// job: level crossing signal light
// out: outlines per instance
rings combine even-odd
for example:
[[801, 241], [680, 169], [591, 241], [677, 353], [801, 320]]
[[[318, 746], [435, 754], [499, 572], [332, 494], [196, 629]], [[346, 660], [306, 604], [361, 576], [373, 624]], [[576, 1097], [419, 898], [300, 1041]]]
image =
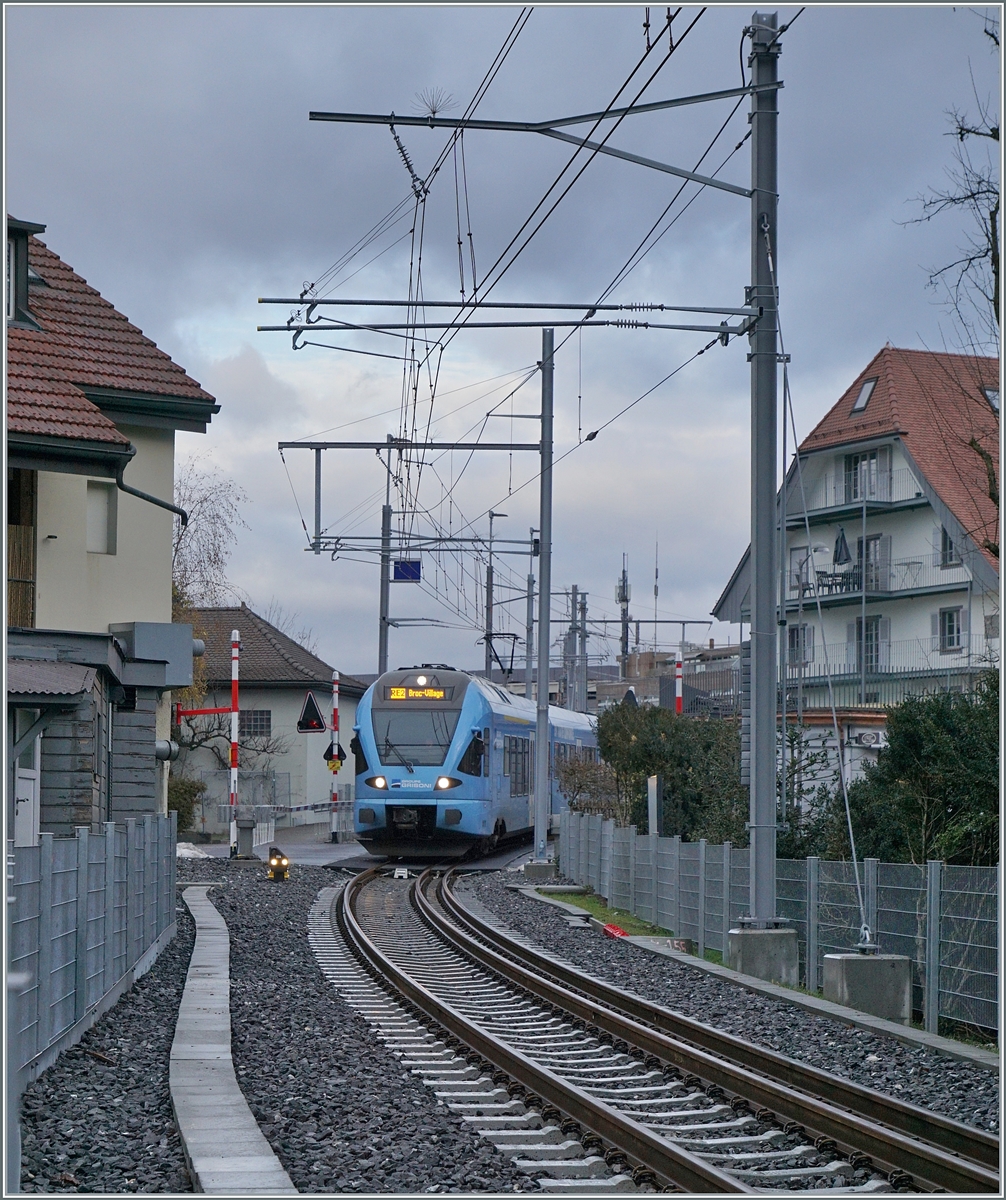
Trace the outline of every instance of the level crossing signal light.
[[268, 878], [275, 881], [282, 881], [289, 879], [289, 860], [278, 847], [273, 846], [270, 850]]

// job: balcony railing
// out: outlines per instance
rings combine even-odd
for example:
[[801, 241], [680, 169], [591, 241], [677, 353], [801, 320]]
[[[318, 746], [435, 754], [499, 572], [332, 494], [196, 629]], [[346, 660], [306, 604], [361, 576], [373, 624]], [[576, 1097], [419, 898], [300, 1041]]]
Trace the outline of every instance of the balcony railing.
[[[925, 588], [938, 588], [966, 584], [972, 577], [961, 561], [930, 552], [906, 558], [868, 562], [865, 571], [866, 595], [908, 592]], [[861, 594], [864, 574], [862, 563], [856, 562], [846, 566], [817, 570], [806, 569], [789, 572], [788, 585], [790, 599], [802, 599], [804, 605], [813, 606], [816, 596], [823, 598]]]
[[872, 639], [868, 630], [864, 664], [862, 640], [828, 644], [826, 656], [820, 645], [808, 648], [808, 661], [798, 662], [796, 652], [791, 654], [788, 669], [789, 682], [793, 684], [802, 679], [806, 685], [817, 686], [825, 684], [829, 671], [833, 680], [861, 676], [865, 665], [867, 677], [897, 675], [906, 677], [943, 676], [979, 671], [999, 662], [998, 642], [993, 643], [978, 635], [958, 634], [955, 644], [947, 644], [941, 637], [918, 638], [890, 641]]
[[[923, 497], [923, 491], [917, 479], [908, 467], [878, 472], [852, 471], [827, 472], [814, 483], [806, 486], [807, 512], [824, 509], [862, 504], [864, 499], [869, 502], [895, 503]], [[787, 508], [790, 519], [802, 512], [802, 498], [798, 483], [791, 488], [787, 501]]]

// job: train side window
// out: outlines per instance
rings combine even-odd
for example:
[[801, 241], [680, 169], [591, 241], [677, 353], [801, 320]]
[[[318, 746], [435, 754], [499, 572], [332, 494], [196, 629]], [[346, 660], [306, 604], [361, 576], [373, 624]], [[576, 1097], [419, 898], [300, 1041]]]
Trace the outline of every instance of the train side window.
[[354, 755], [355, 765], [355, 770], [357, 775], [365, 774], [369, 772], [369, 768], [366, 757], [365, 752], [358, 736], [355, 733], [350, 743], [350, 751]]
[[459, 772], [472, 776], [481, 776], [483, 772], [483, 762], [485, 751], [485, 744], [481, 736], [474, 734], [459, 763]]

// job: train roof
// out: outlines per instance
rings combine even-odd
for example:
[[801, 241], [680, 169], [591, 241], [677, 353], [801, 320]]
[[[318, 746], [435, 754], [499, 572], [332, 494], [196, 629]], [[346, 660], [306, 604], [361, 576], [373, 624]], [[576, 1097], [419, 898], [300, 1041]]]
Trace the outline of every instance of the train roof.
[[[417, 671], [428, 672], [431, 680], [435, 671], [440, 684], [448, 682], [445, 676], [463, 677], [484, 697], [495, 715], [533, 722], [536, 718], [537, 708], [535, 701], [514, 694], [483, 677], [442, 664], [423, 664], [419, 667], [401, 668], [381, 675], [368, 690], [368, 694], [374, 695], [379, 686], [399, 684], [409, 682]], [[549, 704], [549, 720], [552, 725], [570, 737], [585, 733], [593, 734], [595, 725], [591, 716]], [[462, 701], [459, 695], [454, 698], [455, 705]]]
[[[526, 720], [536, 720], [537, 706], [533, 700], [513, 694], [482, 677], [469, 676], [488, 701], [493, 712], [502, 716], [510, 716]], [[570, 736], [574, 736], [578, 732], [594, 732], [594, 721], [588, 715], [549, 704], [549, 721], [556, 728], [568, 731]]]

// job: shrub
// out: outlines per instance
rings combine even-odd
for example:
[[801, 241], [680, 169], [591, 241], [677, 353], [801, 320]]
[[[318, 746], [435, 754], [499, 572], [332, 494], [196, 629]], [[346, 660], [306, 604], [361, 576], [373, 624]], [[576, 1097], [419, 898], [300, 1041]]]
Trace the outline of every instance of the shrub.
[[194, 821], [194, 811], [196, 802], [206, 790], [206, 782], [172, 774], [168, 781], [168, 810], [177, 812], [177, 827], [179, 832], [192, 830]]

